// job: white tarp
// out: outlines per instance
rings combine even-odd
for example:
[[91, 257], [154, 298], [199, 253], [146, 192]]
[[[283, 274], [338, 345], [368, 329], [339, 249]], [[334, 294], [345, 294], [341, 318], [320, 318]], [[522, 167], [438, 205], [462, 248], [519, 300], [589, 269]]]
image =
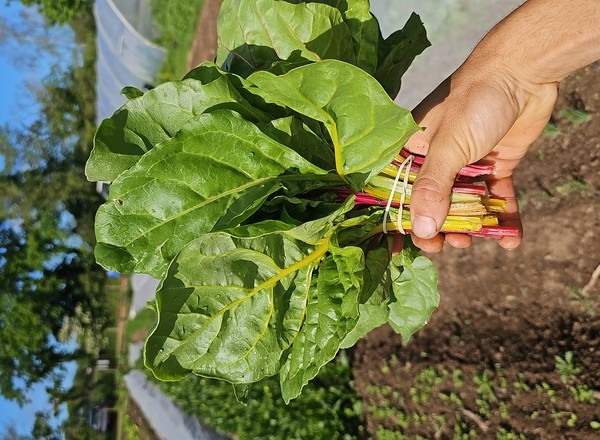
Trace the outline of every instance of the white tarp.
[[423, 22], [432, 45], [419, 55], [403, 77], [401, 89], [396, 101], [401, 106], [411, 109], [416, 105], [461, 64], [482, 37], [498, 22], [524, 1], [522, 0], [433, 0], [429, 1], [417, 0], [371, 0], [371, 11], [379, 20], [384, 37], [402, 27], [413, 11], [418, 14]]
[[103, 119], [109, 117], [118, 108], [126, 102], [126, 98], [119, 93], [124, 86], [133, 86], [143, 90], [153, 85], [157, 74], [165, 55], [165, 50], [155, 44], [150, 40], [154, 35], [153, 27], [150, 18], [148, 0], [96, 0], [94, 8], [97, 30], [97, 122], [100, 123]]

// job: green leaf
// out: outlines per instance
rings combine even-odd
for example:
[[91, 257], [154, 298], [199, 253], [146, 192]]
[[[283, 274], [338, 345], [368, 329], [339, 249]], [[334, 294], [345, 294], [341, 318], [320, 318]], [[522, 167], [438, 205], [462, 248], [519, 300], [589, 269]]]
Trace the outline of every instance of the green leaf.
[[338, 248], [332, 244], [331, 253], [320, 265], [317, 282], [312, 288], [309, 295], [305, 321], [282, 365], [280, 373], [282, 396], [286, 403], [300, 395], [302, 388], [319, 373], [320, 368], [334, 358], [347, 334], [355, 327], [358, 317], [358, 296], [362, 286], [362, 276], [364, 268], [364, 259], [362, 250], [357, 247]]
[[[307, 298], [313, 270], [329, 249], [329, 241], [306, 242], [298, 239], [292, 230], [278, 230], [281, 222], [265, 222], [253, 228], [254, 236], [247, 236], [250, 230], [244, 229], [242, 237], [236, 236], [236, 231], [206, 234], [185, 246], [172, 263], [157, 292], [158, 323], [146, 342], [145, 363], [159, 379], [176, 380], [192, 372], [203, 376], [219, 378], [235, 383], [250, 383], [274, 374], [280, 369], [280, 357], [297, 336], [304, 318]], [[323, 223], [322, 233], [332, 226], [333, 216]]]
[[390, 276], [388, 267], [390, 259], [388, 250], [385, 245], [381, 245], [367, 252], [364, 274], [364, 284], [359, 299], [359, 318], [353, 330], [344, 338], [341, 348], [348, 348], [353, 346], [361, 339], [374, 329], [384, 324], [388, 321], [388, 304], [390, 297]]
[[226, 77], [222, 76], [207, 84], [191, 79], [166, 83], [158, 86], [139, 97], [131, 99], [110, 117], [101, 123], [95, 135], [93, 149], [86, 165], [86, 177], [92, 181], [113, 181], [124, 171], [130, 168], [148, 151], [158, 144], [173, 137], [187, 122], [203, 113], [219, 109], [230, 109], [238, 112], [250, 121], [267, 121], [271, 119], [261, 111], [248, 104]]
[[400, 254], [392, 258], [391, 270], [393, 295], [389, 305], [389, 323], [396, 332], [400, 333], [404, 341], [408, 341], [411, 335], [425, 325], [433, 312], [439, 306], [439, 293], [437, 289], [437, 273], [431, 260], [423, 256], [418, 256], [413, 260], [414, 255], [410, 249], [404, 249]]
[[307, 160], [325, 170], [335, 170], [335, 157], [333, 151], [333, 147], [312, 131], [309, 127], [296, 117], [289, 116], [289, 117], [277, 119], [268, 123], [256, 124], [262, 131], [280, 143], [294, 150]]
[[415, 58], [431, 45], [427, 38], [426, 31], [418, 15], [413, 13], [409, 18], [403, 29], [396, 31], [380, 44], [379, 63], [375, 77], [382, 85], [388, 93], [390, 97], [395, 98], [400, 90], [402, 77]]
[[355, 61], [347, 60], [342, 60], [353, 64], [361, 68], [371, 75], [374, 75], [378, 62], [378, 48], [380, 36], [380, 31], [378, 22], [370, 12], [370, 4], [369, 0], [311, 0], [306, 1], [302, 0], [286, 0], [291, 3], [320, 3], [329, 5], [339, 10], [350, 32], [353, 44]]
[[247, 79], [258, 87], [254, 91], [264, 97], [266, 101], [285, 106], [301, 114], [323, 123], [327, 129], [333, 143], [336, 160], [336, 169], [339, 175], [346, 179], [353, 189], [358, 190], [372, 177], [378, 174], [396, 155], [410, 136], [419, 129], [408, 111], [399, 107], [393, 102], [375, 79], [359, 68], [336, 60], [327, 60], [297, 68], [284, 75], [277, 76], [267, 72], [256, 72]]
[[125, 96], [129, 100], [137, 98], [143, 95], [144, 93], [139, 89], [135, 87], [130, 86], [126, 86], [128, 87], [125, 87], [121, 90], [121, 94]]
[[370, 12], [370, 4], [369, 0], [347, 0], [347, 9], [342, 11], [345, 20], [350, 30], [354, 46], [356, 57], [356, 65], [364, 70], [369, 74], [374, 75], [378, 64], [378, 50], [380, 34], [380, 30], [378, 22]]
[[351, 35], [340, 11], [326, 4], [312, 3], [301, 3], [295, 4], [284, 1], [266, 0], [225, 0], [221, 8], [218, 23], [218, 43], [217, 64], [222, 66], [225, 70], [234, 72], [245, 77], [257, 70], [267, 70], [275, 61], [286, 60], [294, 62], [317, 61], [324, 59], [339, 59], [354, 63], [355, 57]]
[[145, 155], [133, 168], [119, 176], [111, 187], [109, 199], [99, 208], [96, 218], [96, 260], [105, 268], [123, 273], [130, 271], [161, 277], [167, 265], [185, 244], [204, 233], [236, 226], [258, 209], [268, 195], [282, 188], [292, 193], [338, 183], [339, 179], [308, 162], [292, 150], [274, 141], [233, 111], [224, 110], [204, 114], [191, 121], [172, 138], [162, 143]]

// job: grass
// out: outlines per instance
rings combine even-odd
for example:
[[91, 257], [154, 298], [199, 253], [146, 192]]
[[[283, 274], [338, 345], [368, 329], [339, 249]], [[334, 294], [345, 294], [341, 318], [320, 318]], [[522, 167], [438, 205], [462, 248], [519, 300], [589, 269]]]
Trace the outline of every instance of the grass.
[[187, 72], [188, 56], [192, 47], [198, 21], [204, 0], [189, 0], [183, 1], [161, 0], [152, 0], [151, 6], [155, 23], [159, 31], [160, 36], [156, 43], [167, 50], [167, 54], [160, 72], [158, 80], [159, 83], [171, 80], [180, 80]]

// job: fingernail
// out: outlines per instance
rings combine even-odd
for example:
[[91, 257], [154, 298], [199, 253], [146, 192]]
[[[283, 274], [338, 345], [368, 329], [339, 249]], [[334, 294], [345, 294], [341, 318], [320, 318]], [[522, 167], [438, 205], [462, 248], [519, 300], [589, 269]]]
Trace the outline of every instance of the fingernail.
[[416, 216], [412, 222], [412, 231], [417, 237], [425, 239], [431, 238], [437, 234], [437, 227], [435, 222], [432, 218], [423, 216]]

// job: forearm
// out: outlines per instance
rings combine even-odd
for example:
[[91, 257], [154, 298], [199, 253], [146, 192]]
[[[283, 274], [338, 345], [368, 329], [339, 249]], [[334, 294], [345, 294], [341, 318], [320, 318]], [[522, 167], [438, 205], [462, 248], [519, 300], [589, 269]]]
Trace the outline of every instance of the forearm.
[[518, 80], [523, 80], [535, 85], [560, 81], [574, 71], [600, 59], [600, 0], [529, 0], [498, 24], [479, 44], [467, 61], [470, 64], [492, 65], [497, 68], [508, 71]]

